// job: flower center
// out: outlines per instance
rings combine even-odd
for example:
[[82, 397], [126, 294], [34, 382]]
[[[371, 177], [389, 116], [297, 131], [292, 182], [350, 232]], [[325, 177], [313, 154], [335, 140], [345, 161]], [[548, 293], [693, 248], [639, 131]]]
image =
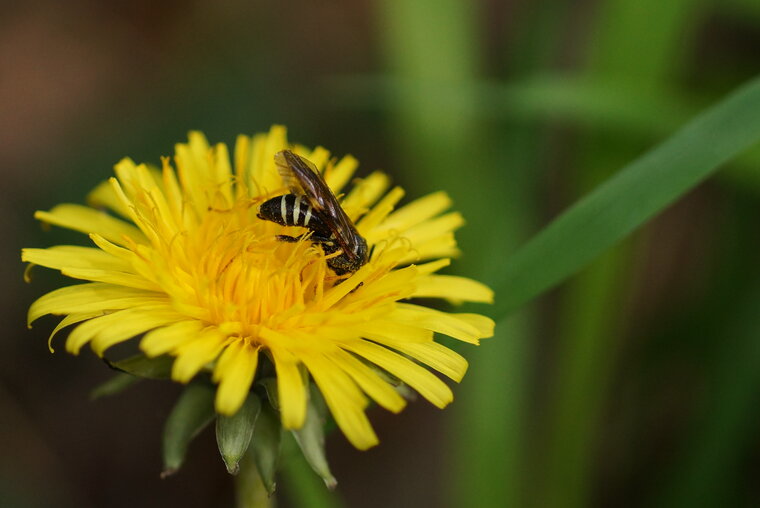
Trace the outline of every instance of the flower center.
[[171, 250], [160, 257], [165, 261], [166, 274], [159, 279], [178, 309], [211, 325], [223, 327], [243, 336], [255, 336], [259, 324], [273, 328], [321, 298], [326, 286], [333, 286], [322, 250], [308, 241], [286, 242], [278, 240], [276, 235], [283, 233], [283, 227], [255, 218], [255, 209], [248, 201], [226, 210], [210, 210], [194, 228], [183, 232], [164, 248]]

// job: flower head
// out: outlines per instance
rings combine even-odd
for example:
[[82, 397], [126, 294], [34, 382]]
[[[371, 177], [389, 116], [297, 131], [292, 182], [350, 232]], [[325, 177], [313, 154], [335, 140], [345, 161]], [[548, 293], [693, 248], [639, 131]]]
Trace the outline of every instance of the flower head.
[[[184, 384], [206, 369], [218, 386], [215, 403], [217, 413], [231, 416], [241, 407], [264, 362], [274, 366], [281, 422], [285, 428], [299, 429], [305, 421], [309, 377], [319, 389], [338, 426], [354, 446], [365, 450], [378, 442], [364, 411], [370, 401], [398, 413], [406, 403], [389, 381], [388, 373], [409, 386], [440, 408], [452, 401], [452, 391], [423, 364], [459, 382], [468, 366], [463, 357], [433, 340], [435, 331], [472, 344], [492, 335], [493, 321], [481, 315], [446, 313], [406, 301], [419, 297], [490, 303], [493, 293], [483, 285], [466, 278], [437, 274], [457, 252], [453, 231], [464, 222], [458, 212], [445, 213], [452, 203], [442, 191], [394, 209], [404, 194], [400, 188], [389, 189], [388, 177], [378, 171], [346, 188], [359, 163], [349, 155], [336, 161], [321, 147], [310, 150], [287, 142], [284, 128], [275, 126], [266, 134], [238, 137], [232, 159], [225, 144], [209, 145], [202, 133], [191, 132], [188, 143], [177, 145], [174, 160], [163, 158], [161, 170], [125, 158], [114, 167], [116, 175], [89, 194], [89, 206], [63, 204], [35, 215], [40, 221], [88, 234], [93, 246], [63, 246], [23, 250], [22, 259], [85, 282], [61, 288], [39, 298], [29, 309], [29, 323], [47, 314], [65, 316], [53, 333], [73, 325], [65, 349], [76, 355], [87, 343], [98, 356], [117, 344], [142, 335], [139, 346], [147, 356], [173, 355], [172, 378]], [[367, 262], [355, 271], [338, 276], [329, 266], [329, 259], [337, 255], [311, 239], [304, 228], [277, 224], [257, 217], [258, 206], [268, 199], [289, 192], [275, 168], [275, 153], [288, 148], [315, 164], [372, 252]], [[281, 241], [284, 234], [298, 241]]]

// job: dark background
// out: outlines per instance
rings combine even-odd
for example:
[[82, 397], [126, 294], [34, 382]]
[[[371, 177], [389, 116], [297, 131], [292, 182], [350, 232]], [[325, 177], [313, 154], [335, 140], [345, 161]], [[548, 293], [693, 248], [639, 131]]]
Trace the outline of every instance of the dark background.
[[[49, 354], [45, 344], [53, 319], [25, 329], [25, 311], [33, 300], [62, 282], [60, 277], [37, 268], [32, 284], [23, 284], [19, 248], [85, 242], [77, 233], [42, 230], [32, 212], [63, 202], [80, 202], [122, 156], [155, 163], [192, 129], [202, 129], [212, 142], [233, 143], [236, 134], [264, 131], [274, 122], [288, 125], [290, 139], [359, 157], [362, 175], [382, 167], [414, 198], [442, 188], [450, 192], [469, 223], [458, 235], [465, 254], [452, 270], [488, 282], [510, 252], [600, 181], [673, 132], [683, 122], [760, 70], [760, 3], [750, 0], [479, 1], [407, 1], [224, 2], [100, 2], [92, 1], [4, 3], [0, 20], [0, 115], [2, 338], [0, 345], [0, 505], [6, 507], [233, 506], [233, 487], [207, 430], [194, 444], [182, 472], [161, 481], [160, 430], [180, 387], [171, 383], [144, 383], [119, 396], [90, 402], [88, 391], [111, 374], [93, 354]], [[460, 347], [472, 364], [453, 405], [442, 413], [421, 400], [397, 416], [370, 410], [382, 444], [369, 452], [355, 451], [337, 432], [328, 439], [329, 457], [340, 484], [335, 495], [348, 506], [752, 506], [760, 503], [760, 277], [759, 268], [760, 157], [752, 153], [740, 158], [572, 280], [498, 326], [498, 335], [478, 348]], [[298, 486], [284, 478], [280, 486], [282, 504], [298, 505]]]

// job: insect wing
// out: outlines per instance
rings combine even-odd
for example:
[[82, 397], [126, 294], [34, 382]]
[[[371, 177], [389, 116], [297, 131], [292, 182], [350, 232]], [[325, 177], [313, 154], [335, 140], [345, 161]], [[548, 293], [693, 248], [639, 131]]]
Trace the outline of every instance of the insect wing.
[[297, 156], [289, 150], [283, 150], [275, 154], [274, 159], [277, 170], [283, 182], [293, 194], [300, 195], [306, 195], [306, 192], [295, 173], [293, 166], [296, 164], [308, 163], [316, 173], [317, 169], [311, 163]]
[[284, 182], [293, 193], [305, 195], [313, 208], [326, 218], [325, 222], [336, 239], [345, 254], [351, 258], [355, 257], [354, 250], [350, 247], [354, 241], [352, 237], [359, 235], [350, 219], [342, 208], [334, 195], [322, 178], [318, 170], [312, 163], [288, 150], [282, 150], [275, 155], [275, 163]]

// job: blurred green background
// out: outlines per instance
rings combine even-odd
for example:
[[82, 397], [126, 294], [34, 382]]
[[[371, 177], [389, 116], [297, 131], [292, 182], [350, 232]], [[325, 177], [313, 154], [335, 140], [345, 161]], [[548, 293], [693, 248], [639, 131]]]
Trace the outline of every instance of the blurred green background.
[[[49, 354], [45, 345], [53, 320], [25, 329], [26, 307], [61, 280], [39, 269], [31, 285], [23, 284], [19, 249], [85, 241], [78, 235], [57, 230], [44, 233], [31, 214], [64, 201], [80, 202], [122, 156], [155, 163], [192, 129], [202, 129], [212, 141], [233, 142], [236, 134], [266, 130], [274, 122], [288, 125], [290, 139], [359, 157], [363, 170], [384, 169], [414, 197], [445, 188], [469, 222], [458, 235], [464, 254], [452, 271], [492, 282], [511, 253], [560, 212], [701, 110], [760, 71], [760, 4], [757, 0], [439, 1], [147, 2], [99, 2], [93, 1], [5, 3], [0, 24], [0, 142], [2, 252], [0, 306], [5, 331], [0, 354], [0, 507], [233, 506], [233, 488], [208, 430], [194, 443], [182, 472], [161, 481], [160, 430], [180, 387], [169, 383], [144, 383], [118, 397], [90, 402], [87, 392], [110, 373], [94, 355]], [[758, 506], [760, 499], [760, 272], [757, 268], [760, 218], [760, 157], [756, 150], [740, 157], [572, 279], [498, 323], [497, 336], [478, 347], [458, 348], [472, 363], [452, 406], [441, 412], [421, 400], [397, 416], [370, 410], [382, 444], [369, 452], [357, 452], [336, 432], [327, 448], [340, 487], [327, 500], [309, 497], [310, 480], [293, 470], [279, 481], [279, 505], [483, 507], [498, 506]]]

